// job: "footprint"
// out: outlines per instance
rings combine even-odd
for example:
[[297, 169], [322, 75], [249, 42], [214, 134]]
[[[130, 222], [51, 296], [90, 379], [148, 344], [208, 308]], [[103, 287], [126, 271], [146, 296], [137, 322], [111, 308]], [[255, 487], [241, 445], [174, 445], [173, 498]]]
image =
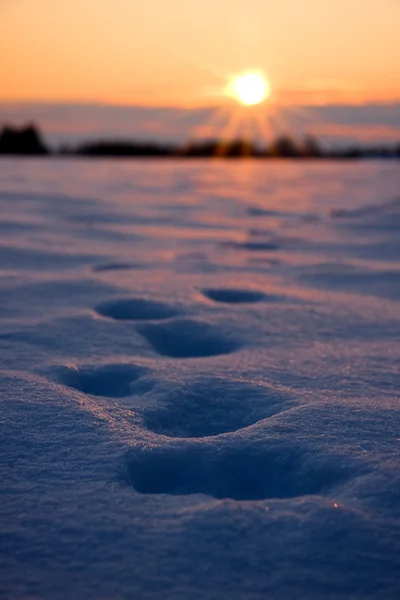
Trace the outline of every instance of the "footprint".
[[281, 441], [271, 440], [269, 444], [257, 441], [223, 446], [210, 443], [190, 443], [183, 445], [133, 448], [127, 455], [127, 478], [136, 491], [143, 494], [165, 494], [176, 495], [203, 494], [217, 498], [229, 498], [242, 501], [270, 498], [288, 498], [325, 493], [329, 493], [333, 487], [351, 474], [348, 459], [337, 455], [320, 454], [313, 449], [307, 449], [294, 445], [288, 445]]
[[141, 265], [137, 265], [130, 263], [107, 263], [109, 264], [98, 265], [94, 267], [93, 266], [93, 271], [98, 272], [116, 271], [123, 270], [128, 270], [141, 268]]
[[114, 398], [126, 397], [132, 394], [132, 384], [146, 373], [146, 369], [134, 365], [126, 364], [110, 364], [99, 367], [88, 366], [78, 368], [64, 367], [58, 370], [58, 379], [63, 384], [86, 394]]
[[277, 243], [267, 242], [246, 242], [241, 244], [236, 244], [236, 247], [252, 251], [275, 251], [280, 249], [280, 247]]
[[277, 217], [282, 216], [282, 213], [274, 210], [264, 209], [260, 207], [254, 206], [255, 207], [250, 207], [247, 211], [248, 216], [253, 216], [257, 217], [262, 216], [273, 217]]
[[293, 406], [293, 400], [281, 393], [263, 386], [257, 386], [230, 380], [215, 378], [208, 378], [190, 384], [172, 393], [167, 397], [165, 405], [151, 410], [144, 414], [144, 423], [147, 428], [156, 433], [172, 437], [185, 438], [191, 437], [196, 438], [214, 436], [244, 428], [255, 423], [261, 419], [269, 417]]
[[96, 310], [101, 315], [117, 320], [157, 320], [168, 319], [176, 316], [180, 314], [178, 310], [166, 304], [145, 299], [137, 298], [127, 298], [106, 302], [98, 306]]
[[270, 251], [275, 251], [279, 250], [281, 246], [277, 243], [273, 242], [253, 241], [248, 241], [246, 242], [232, 242], [224, 243], [224, 246], [227, 247], [240, 250], [245, 250], [257, 252]]
[[206, 289], [202, 290], [203, 295], [216, 302], [225, 303], [256, 303], [268, 298], [264, 293], [255, 290], [220, 288], [222, 289]]
[[222, 332], [216, 327], [204, 322], [187, 319], [181, 319], [162, 324], [149, 324], [143, 325], [138, 328], [139, 333], [148, 341], [159, 354], [175, 358], [204, 357], [231, 353], [240, 347], [238, 341]]

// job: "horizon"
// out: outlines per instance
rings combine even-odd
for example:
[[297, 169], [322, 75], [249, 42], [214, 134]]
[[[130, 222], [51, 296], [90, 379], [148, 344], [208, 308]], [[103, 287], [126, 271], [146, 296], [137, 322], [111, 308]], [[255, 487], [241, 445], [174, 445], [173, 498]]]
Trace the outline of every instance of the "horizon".
[[[120, 139], [132, 139], [162, 143], [182, 143], [186, 141], [225, 138], [221, 133], [230, 131], [226, 126], [233, 117], [229, 109], [223, 111], [218, 107], [185, 108], [168, 106], [160, 107], [117, 105], [101, 103], [64, 103], [24, 102], [20, 103], [0, 102], [0, 127], [10, 124], [19, 127], [31, 121], [38, 126], [47, 144], [57, 147], [61, 145], [101, 139], [111, 140]], [[248, 135], [247, 121], [237, 123], [228, 139], [245, 138], [256, 143], [267, 143], [281, 135], [293, 135], [297, 137], [312, 136], [325, 146], [335, 147], [348, 144], [362, 145], [399, 143], [400, 137], [400, 102], [372, 103], [359, 105], [347, 104], [335, 104], [316, 106], [288, 106], [271, 116], [268, 111], [258, 110], [269, 129], [267, 136], [257, 121], [258, 135]]]

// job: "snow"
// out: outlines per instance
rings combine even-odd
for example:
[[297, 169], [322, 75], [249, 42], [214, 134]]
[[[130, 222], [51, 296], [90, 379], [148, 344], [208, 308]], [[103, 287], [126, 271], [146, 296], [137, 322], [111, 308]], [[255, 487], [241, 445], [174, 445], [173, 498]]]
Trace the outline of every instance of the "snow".
[[231, 162], [22, 160], [0, 161], [0, 273], [2, 289], [0, 323], [1, 452], [0, 471], [2, 481], [0, 582], [5, 598], [78, 599], [140, 598], [197, 599], [396, 599], [400, 596], [400, 421], [399, 417], [400, 255], [400, 174], [396, 163]]

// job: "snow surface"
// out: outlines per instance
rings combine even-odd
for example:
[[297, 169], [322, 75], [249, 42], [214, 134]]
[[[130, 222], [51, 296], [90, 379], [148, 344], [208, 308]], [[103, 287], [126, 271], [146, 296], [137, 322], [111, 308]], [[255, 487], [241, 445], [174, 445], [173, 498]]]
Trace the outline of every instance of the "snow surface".
[[400, 423], [399, 415], [400, 257], [400, 171], [397, 163], [201, 162], [6, 160], [0, 161], [1, 303], [0, 334], [1, 378], [1, 589], [7, 599], [151, 599], [394, 599], [400, 597]]

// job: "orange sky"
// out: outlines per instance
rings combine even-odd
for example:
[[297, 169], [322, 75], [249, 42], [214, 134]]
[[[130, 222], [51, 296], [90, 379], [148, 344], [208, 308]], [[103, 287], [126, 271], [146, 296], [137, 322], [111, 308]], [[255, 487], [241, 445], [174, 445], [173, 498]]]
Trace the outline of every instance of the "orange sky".
[[247, 68], [259, 68], [269, 75], [277, 101], [287, 103], [312, 103], [392, 100], [400, 97], [400, 2], [395, 0], [157, 0], [0, 0], [0, 63], [1, 69], [0, 100], [43, 100], [189, 106], [224, 103], [219, 95], [230, 75]]

